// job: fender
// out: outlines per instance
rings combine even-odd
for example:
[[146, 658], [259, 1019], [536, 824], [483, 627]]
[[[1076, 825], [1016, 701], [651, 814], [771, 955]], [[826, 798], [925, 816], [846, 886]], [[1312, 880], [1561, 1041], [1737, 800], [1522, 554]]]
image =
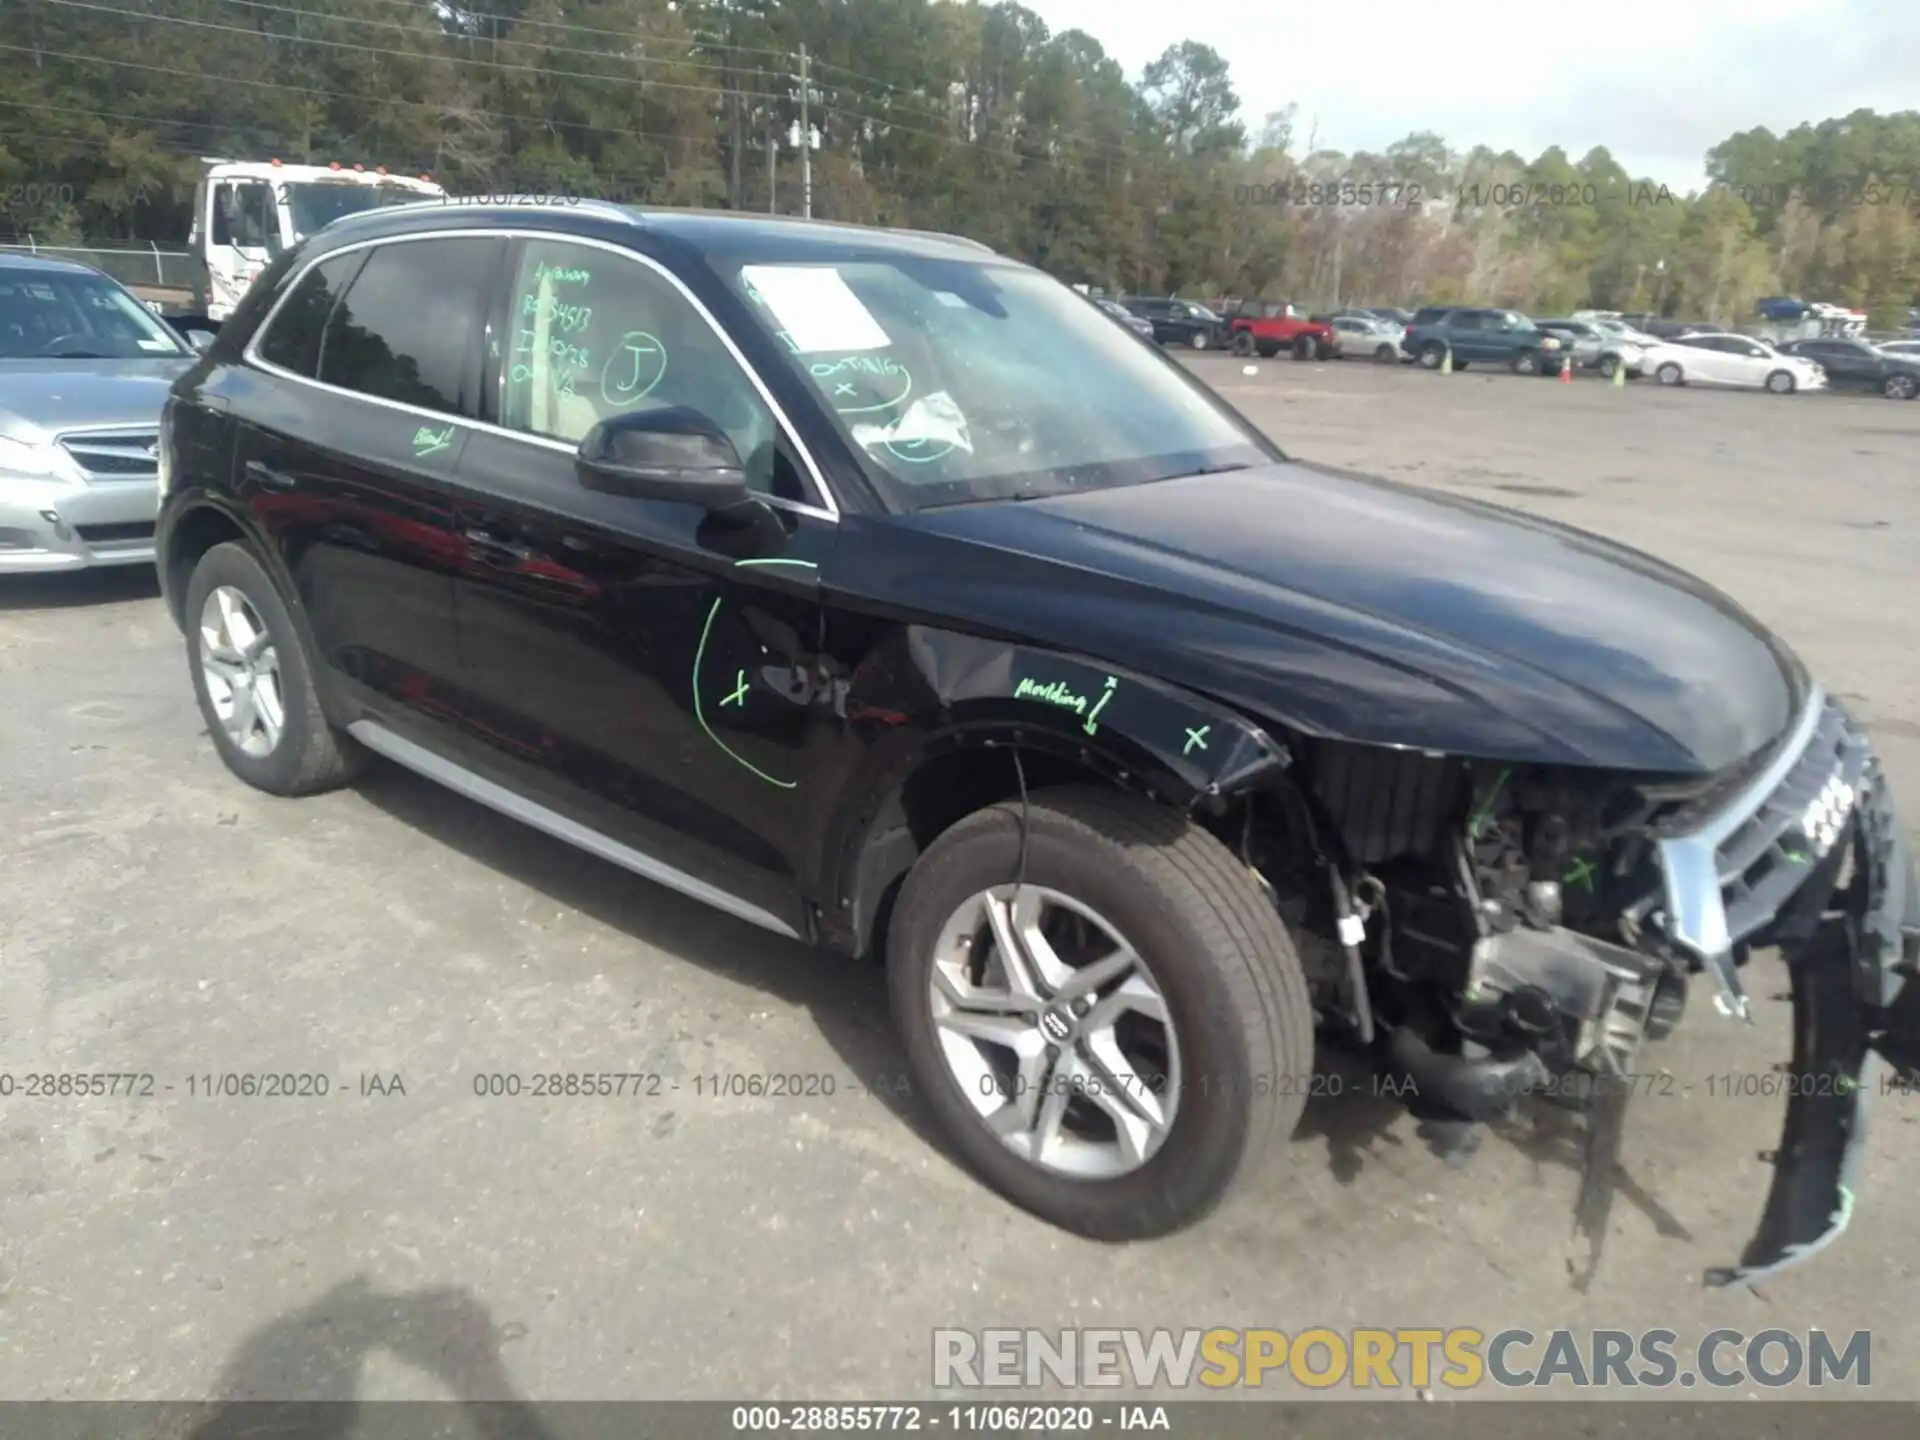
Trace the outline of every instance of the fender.
[[1286, 769], [1293, 759], [1284, 745], [1235, 711], [1160, 681], [1090, 657], [908, 625], [868, 656], [845, 684], [844, 712], [851, 727], [882, 729], [838, 788], [842, 798], [825, 826], [823, 893], [830, 924], [859, 950], [885, 893], [918, 856], [921, 845], [908, 829], [904, 790], [911, 777], [942, 756], [967, 748], [1009, 747], [1067, 758], [1122, 787], [1187, 811], [1212, 807]]

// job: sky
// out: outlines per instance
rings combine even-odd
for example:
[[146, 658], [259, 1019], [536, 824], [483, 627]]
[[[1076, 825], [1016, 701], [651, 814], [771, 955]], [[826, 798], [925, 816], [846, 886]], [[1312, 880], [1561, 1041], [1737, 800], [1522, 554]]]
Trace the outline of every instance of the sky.
[[1920, 5], [1913, 0], [1531, 0], [1197, 0], [1187, 8], [1136, 0], [1022, 0], [1056, 31], [1079, 28], [1094, 36], [1137, 82], [1144, 65], [1182, 38], [1207, 43], [1228, 59], [1249, 132], [1257, 135], [1264, 114], [1295, 103], [1295, 154], [1317, 125], [1316, 148], [1377, 151], [1416, 130], [1433, 130], [1457, 151], [1481, 144], [1531, 157], [1556, 143], [1574, 160], [1603, 144], [1630, 173], [1681, 190], [1702, 187], [1704, 152], [1736, 131], [1765, 126], [1776, 133], [1865, 107], [1883, 112], [1920, 108]]

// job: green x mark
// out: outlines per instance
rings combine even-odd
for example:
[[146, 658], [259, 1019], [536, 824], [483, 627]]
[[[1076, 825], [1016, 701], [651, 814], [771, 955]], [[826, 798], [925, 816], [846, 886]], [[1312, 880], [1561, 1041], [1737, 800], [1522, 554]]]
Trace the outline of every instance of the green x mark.
[[721, 705], [735, 704], [744, 705], [744, 699], [748, 692], [748, 685], [744, 669], [737, 671], [737, 689], [731, 694], [721, 701]]
[[1196, 729], [1190, 728], [1186, 729], [1186, 743], [1183, 749], [1183, 756], [1189, 753], [1196, 747], [1203, 751], [1207, 749], [1206, 737], [1210, 730], [1210, 725], [1204, 725]]
[[1592, 863], [1586, 859], [1577, 857], [1567, 871], [1563, 882], [1569, 886], [1581, 886], [1591, 893], [1594, 889], [1594, 878], [1597, 872]]

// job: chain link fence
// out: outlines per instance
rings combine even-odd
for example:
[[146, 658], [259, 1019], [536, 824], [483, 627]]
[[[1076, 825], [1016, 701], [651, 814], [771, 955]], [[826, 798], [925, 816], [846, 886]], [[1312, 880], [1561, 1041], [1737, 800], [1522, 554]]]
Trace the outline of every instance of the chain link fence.
[[135, 290], [149, 289], [193, 295], [197, 284], [191, 252], [183, 250], [163, 249], [154, 244], [129, 246], [122, 248], [54, 246], [40, 245], [28, 238], [0, 244], [0, 254], [36, 255], [75, 262], [93, 267]]

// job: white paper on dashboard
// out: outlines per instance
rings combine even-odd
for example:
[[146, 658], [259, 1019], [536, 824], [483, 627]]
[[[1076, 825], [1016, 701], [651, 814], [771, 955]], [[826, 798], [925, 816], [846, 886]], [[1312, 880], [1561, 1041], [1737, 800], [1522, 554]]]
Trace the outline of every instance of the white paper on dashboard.
[[742, 268], [742, 276], [772, 312], [798, 353], [862, 351], [885, 348], [892, 342], [837, 271], [829, 267], [749, 266]]
[[852, 431], [855, 441], [865, 447], [887, 444], [898, 445], [925, 442], [946, 443], [971, 454], [973, 450], [964, 414], [948, 393], [941, 391], [917, 400], [892, 424], [884, 426], [868, 424], [856, 425]]

